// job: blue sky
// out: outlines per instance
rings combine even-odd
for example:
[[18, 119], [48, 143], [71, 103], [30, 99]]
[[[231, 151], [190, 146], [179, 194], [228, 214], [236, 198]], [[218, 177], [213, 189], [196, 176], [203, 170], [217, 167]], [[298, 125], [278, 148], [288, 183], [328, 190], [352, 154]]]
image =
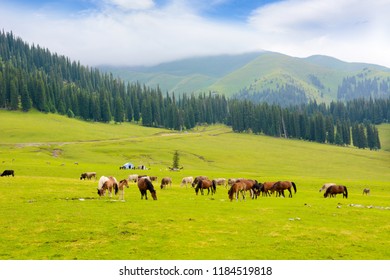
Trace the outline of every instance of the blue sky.
[[195, 56], [239, 53], [266, 50], [280, 52], [291, 56], [304, 57], [316, 54], [328, 55], [347, 61], [375, 63], [390, 67], [390, 18], [387, 13], [390, 9], [390, 0], [271, 0], [249, 1], [227, 0], [66, 0], [59, 1], [47, 0], [0, 0], [0, 28], [6, 31], [13, 31], [15, 35], [30, 43], [38, 44], [53, 51], [92, 66], [103, 64], [122, 65], [150, 65], [172, 60]]

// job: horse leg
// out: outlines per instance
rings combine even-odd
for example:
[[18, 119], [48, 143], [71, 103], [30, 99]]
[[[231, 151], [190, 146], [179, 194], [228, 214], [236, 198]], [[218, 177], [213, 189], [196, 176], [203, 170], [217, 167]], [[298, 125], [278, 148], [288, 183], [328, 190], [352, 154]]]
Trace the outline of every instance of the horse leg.
[[289, 197], [292, 198], [292, 194], [291, 189], [288, 189], [289, 193]]

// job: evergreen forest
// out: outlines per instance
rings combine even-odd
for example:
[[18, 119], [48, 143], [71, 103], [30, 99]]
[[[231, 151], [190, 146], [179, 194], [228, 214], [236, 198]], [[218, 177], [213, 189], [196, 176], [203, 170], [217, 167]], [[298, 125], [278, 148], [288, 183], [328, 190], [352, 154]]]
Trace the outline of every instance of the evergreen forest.
[[[262, 134], [278, 137], [286, 137], [339, 145], [353, 145], [360, 148], [381, 149], [377, 128], [375, 125], [388, 122], [390, 118], [390, 99], [388, 94], [389, 88], [384, 84], [378, 84], [381, 93], [369, 98], [363, 98], [361, 94], [355, 94], [356, 91], [361, 92], [369, 86], [365, 84], [357, 84], [354, 80], [345, 79], [339, 89], [339, 94], [345, 100], [319, 104], [314, 100], [302, 100], [302, 104], [280, 106], [275, 103], [256, 103], [252, 101], [233, 98], [227, 98], [223, 95], [208, 93], [199, 93], [176, 94], [172, 92], [162, 92], [159, 87], [151, 88], [139, 83], [127, 83], [111, 74], [92, 67], [85, 66], [64, 56], [59, 55], [37, 45], [30, 45], [12, 33], [3, 30], [0, 34], [0, 108], [8, 110], [21, 110], [27, 112], [33, 109], [43, 112], [56, 113], [87, 121], [104, 122], [132, 122], [151, 127], [160, 127], [176, 130], [189, 130], [200, 124], [214, 124], [219, 123], [231, 126], [234, 132]], [[288, 87], [287, 92], [282, 98], [288, 99]], [[366, 81], [371, 84], [375, 84], [375, 80]], [[348, 86], [355, 82], [355, 87]]]

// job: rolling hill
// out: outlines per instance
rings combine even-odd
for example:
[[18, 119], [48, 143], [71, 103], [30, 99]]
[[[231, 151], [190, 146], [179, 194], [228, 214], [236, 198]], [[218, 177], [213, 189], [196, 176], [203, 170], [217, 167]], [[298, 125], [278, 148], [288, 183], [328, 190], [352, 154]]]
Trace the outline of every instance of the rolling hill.
[[[377, 65], [362, 63], [349, 63], [331, 57], [318, 55], [305, 58], [298, 58], [272, 52], [262, 52], [239, 55], [228, 55], [192, 58], [166, 63], [151, 67], [118, 68], [114, 67], [102, 67], [102, 69], [107, 70], [127, 81], [144, 83], [148, 86], [153, 87], [159, 86], [162, 90], [175, 93], [210, 92], [243, 98], [249, 98], [255, 101], [264, 101], [275, 102], [275, 95], [279, 94], [282, 99], [290, 99], [291, 103], [300, 103], [304, 101], [315, 100], [319, 102], [327, 102], [344, 98], [349, 99], [356, 97], [361, 97], [357, 90], [359, 86], [365, 87], [365, 96], [390, 96], [390, 69]], [[340, 89], [346, 81], [353, 90], [347, 98]], [[296, 95], [300, 95], [296, 102], [293, 101]], [[351, 77], [355, 84], [351, 84]], [[381, 87], [381, 83], [386, 85]]]

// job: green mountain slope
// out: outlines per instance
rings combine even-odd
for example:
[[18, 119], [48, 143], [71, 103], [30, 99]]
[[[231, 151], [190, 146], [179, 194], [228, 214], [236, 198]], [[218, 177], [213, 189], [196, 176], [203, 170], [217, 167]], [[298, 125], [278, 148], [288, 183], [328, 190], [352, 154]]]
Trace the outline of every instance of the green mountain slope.
[[345, 78], [355, 77], [357, 81], [370, 79], [375, 80], [379, 83], [383, 81], [390, 84], [390, 69], [382, 66], [363, 63], [348, 63], [331, 57], [318, 55], [305, 58], [298, 58], [272, 52], [262, 52], [243, 55], [231, 56], [202, 57], [183, 60], [151, 67], [135, 68], [105, 68], [127, 81], [138, 81], [152, 87], [158, 86], [164, 91], [179, 93], [204, 92], [211, 92], [223, 94], [227, 96], [237, 95], [244, 98], [252, 96], [255, 100], [260, 99], [266, 95], [270, 96], [288, 91], [291, 95], [286, 98], [293, 98], [294, 94], [299, 94], [306, 100], [316, 100], [320, 102], [327, 102], [338, 99], [338, 91]]

